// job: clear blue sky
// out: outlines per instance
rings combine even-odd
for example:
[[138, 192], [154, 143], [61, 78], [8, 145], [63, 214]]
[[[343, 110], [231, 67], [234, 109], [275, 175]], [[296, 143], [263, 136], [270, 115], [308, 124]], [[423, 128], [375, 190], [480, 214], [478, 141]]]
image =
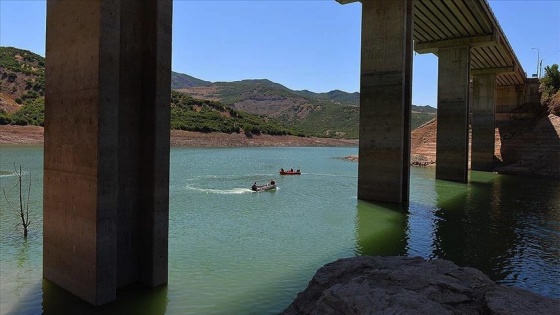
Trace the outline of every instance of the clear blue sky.
[[[284, 85], [292, 89], [306, 89], [317, 92], [324, 92], [335, 89], [351, 92], [359, 90], [361, 4], [357, 3], [342, 6], [333, 0], [297, 1], [258, 1], [174, 0], [172, 70], [210, 81], [231, 81], [245, 79], [266, 78]], [[536, 72], [538, 51], [530, 48], [539, 48], [543, 66], [555, 63], [560, 64], [560, 0], [491, 0], [490, 4], [525, 71], [530, 75]], [[45, 48], [45, 0], [0, 0], [0, 45], [27, 49], [44, 56]], [[432, 55], [415, 55], [414, 63], [413, 104], [436, 106], [437, 94], [437, 58]]]

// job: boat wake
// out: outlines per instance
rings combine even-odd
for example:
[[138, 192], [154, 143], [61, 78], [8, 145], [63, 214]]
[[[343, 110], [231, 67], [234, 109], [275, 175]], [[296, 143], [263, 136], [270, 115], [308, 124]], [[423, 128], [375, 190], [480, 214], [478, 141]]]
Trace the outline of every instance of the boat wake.
[[[14, 177], [18, 175], [13, 171], [1, 171], [0, 169], [0, 177]], [[23, 171], [22, 174], [24, 177], [27, 176], [28, 176], [29, 172]]]
[[318, 176], [331, 177], [335, 177], [352, 178], [357, 178], [357, 176], [342, 175], [338, 174], [334, 174], [318, 173], [303, 173], [301, 174], [306, 174], [310, 176]]
[[195, 187], [191, 185], [186, 186], [187, 190], [188, 190], [200, 192], [208, 194], [221, 194], [230, 195], [241, 194], [252, 193], [255, 192], [248, 188], [241, 188], [223, 189], [219, 189], [205, 188]]

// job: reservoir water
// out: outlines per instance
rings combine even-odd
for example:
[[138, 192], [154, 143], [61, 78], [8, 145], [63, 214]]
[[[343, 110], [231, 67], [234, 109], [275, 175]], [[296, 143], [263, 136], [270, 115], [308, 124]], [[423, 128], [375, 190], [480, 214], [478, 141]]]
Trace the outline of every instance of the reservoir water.
[[[434, 168], [411, 168], [411, 202], [405, 206], [357, 201], [357, 164], [340, 158], [357, 152], [357, 148], [171, 148], [169, 259], [169, 284], [153, 291], [131, 286], [119, 291], [119, 301], [99, 308], [93, 308], [42, 278], [42, 181], [43, 151], [41, 146], [0, 146], [0, 185], [13, 205], [17, 200], [13, 171], [14, 163], [23, 167], [25, 174], [31, 174], [30, 235], [26, 241], [16, 228], [19, 218], [2, 195], [0, 203], [0, 314], [277, 314], [287, 307], [322, 265], [340, 258], [361, 255], [402, 255], [449, 259], [459, 265], [478, 268], [498, 283], [530, 290], [549, 297], [560, 298], [560, 181], [539, 178], [507, 176], [481, 172], [470, 172], [469, 185], [435, 180]], [[254, 193], [249, 188], [253, 182], [264, 183], [275, 178], [279, 188], [275, 191]], [[277, 172], [281, 168], [302, 168], [301, 176], [279, 176]]]

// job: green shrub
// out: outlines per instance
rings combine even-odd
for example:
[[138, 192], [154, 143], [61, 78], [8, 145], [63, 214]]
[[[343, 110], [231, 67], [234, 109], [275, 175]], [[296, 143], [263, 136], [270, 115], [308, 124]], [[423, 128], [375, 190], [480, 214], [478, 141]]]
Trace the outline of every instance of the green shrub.
[[558, 64], [553, 64], [553, 65], [545, 67], [545, 75], [540, 79], [540, 83], [539, 90], [541, 93], [541, 101], [542, 105], [546, 107], [551, 114], [560, 115], [560, 111], [557, 96], [555, 99], [555, 95], [559, 92], [560, 88], [560, 72]]
[[23, 105], [17, 112], [12, 115], [13, 124], [20, 125], [25, 125], [29, 124], [39, 126], [44, 126], [44, 98], [38, 98]]
[[7, 125], [12, 123], [12, 120], [9, 114], [2, 112], [4, 113], [0, 113], [0, 125]]
[[15, 115], [12, 119], [12, 124], [23, 126], [27, 125], [29, 124], [27, 120], [26, 119], [22, 117], [16, 117]]
[[276, 121], [266, 118], [236, 111], [221, 103], [207, 100], [195, 99], [183, 93], [172, 91], [171, 100], [171, 128], [173, 129], [203, 132], [239, 133], [243, 131], [261, 135], [261, 133], [275, 135], [296, 134], [296, 132]]

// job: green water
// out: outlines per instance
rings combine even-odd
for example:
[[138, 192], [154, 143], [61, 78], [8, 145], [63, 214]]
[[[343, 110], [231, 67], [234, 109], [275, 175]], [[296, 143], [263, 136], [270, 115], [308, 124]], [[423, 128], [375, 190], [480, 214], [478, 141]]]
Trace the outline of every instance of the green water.
[[[151, 291], [131, 286], [119, 291], [119, 301], [96, 309], [75, 298], [42, 278], [42, 147], [0, 146], [0, 186], [6, 189], [8, 197], [15, 201], [13, 163], [22, 164], [25, 173], [32, 176], [30, 236], [26, 242], [16, 228], [18, 218], [2, 196], [0, 204], [0, 314], [62, 314], [66, 313], [97, 314], [276, 314], [282, 311], [306, 285], [319, 267], [338, 258], [360, 255], [404, 255], [449, 259], [462, 266], [477, 267], [498, 282], [527, 289], [551, 297], [560, 298], [560, 181], [471, 172], [469, 185], [434, 180], [433, 168], [413, 168], [411, 178], [411, 200], [408, 206], [366, 203], [356, 199], [357, 164], [337, 158], [357, 153], [357, 148], [239, 148], [215, 149], [172, 148], [171, 155], [169, 260], [169, 285]], [[254, 193], [248, 189], [253, 182], [264, 183], [272, 178], [276, 180], [279, 188], [275, 191]], [[278, 176], [277, 169], [302, 167], [302, 176]]]

